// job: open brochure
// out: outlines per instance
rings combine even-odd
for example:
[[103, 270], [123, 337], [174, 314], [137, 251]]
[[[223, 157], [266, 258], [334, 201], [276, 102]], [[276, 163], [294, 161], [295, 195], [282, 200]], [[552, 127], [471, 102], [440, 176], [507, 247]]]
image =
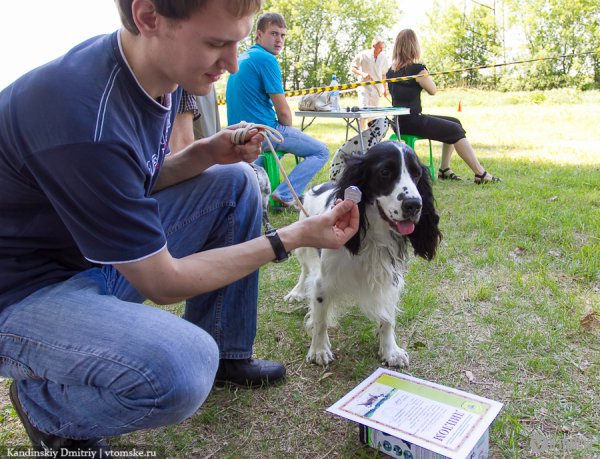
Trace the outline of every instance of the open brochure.
[[466, 458], [501, 410], [503, 405], [498, 402], [382, 368], [381, 367], [349, 393], [326, 410], [332, 413], [396, 437], [445, 456], [455, 459]]

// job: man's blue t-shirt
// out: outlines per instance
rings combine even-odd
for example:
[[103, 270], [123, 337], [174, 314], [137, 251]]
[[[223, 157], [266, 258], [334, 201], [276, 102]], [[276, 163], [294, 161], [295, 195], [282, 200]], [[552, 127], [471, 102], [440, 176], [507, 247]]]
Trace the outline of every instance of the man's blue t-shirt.
[[280, 67], [276, 57], [259, 45], [255, 44], [238, 58], [239, 68], [238, 72], [229, 76], [226, 92], [227, 115], [229, 125], [235, 124], [241, 121], [263, 124], [272, 127], [276, 127], [278, 123], [276, 114], [269, 94], [284, 94]]
[[117, 32], [85, 41], [60, 58], [30, 72], [0, 92], [0, 309], [21, 299], [44, 286], [61, 281], [96, 264], [110, 264], [136, 261], [152, 255], [166, 247], [166, 238], [160, 221], [158, 205], [151, 192], [168, 148], [167, 144], [181, 91], [166, 95], [160, 103], [149, 96], [139, 84], [123, 56]]

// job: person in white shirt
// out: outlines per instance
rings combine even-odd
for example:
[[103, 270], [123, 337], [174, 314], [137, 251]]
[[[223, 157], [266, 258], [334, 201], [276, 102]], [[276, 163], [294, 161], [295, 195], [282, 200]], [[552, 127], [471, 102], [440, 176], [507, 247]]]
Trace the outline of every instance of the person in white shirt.
[[[371, 49], [364, 50], [356, 55], [351, 64], [350, 71], [359, 77], [360, 82], [372, 81], [385, 79], [385, 75], [390, 66], [389, 62], [386, 56], [383, 52], [385, 45], [384, 41], [379, 37], [373, 38]], [[387, 90], [386, 85], [381, 84], [362, 86], [357, 88], [358, 96], [358, 103], [359, 107], [374, 107], [379, 106], [379, 101], [382, 96], [387, 98]], [[366, 128], [369, 120], [367, 119], [360, 120], [362, 129]]]

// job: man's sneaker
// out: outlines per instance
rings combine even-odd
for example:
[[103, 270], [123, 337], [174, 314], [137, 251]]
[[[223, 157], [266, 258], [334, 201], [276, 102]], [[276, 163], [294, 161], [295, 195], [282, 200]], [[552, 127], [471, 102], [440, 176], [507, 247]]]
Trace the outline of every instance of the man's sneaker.
[[246, 359], [221, 359], [215, 379], [215, 386], [222, 387], [226, 384], [231, 384], [242, 387], [249, 388], [254, 388], [268, 385], [272, 385], [284, 379], [286, 374], [286, 370], [284, 365], [278, 362], [250, 358]]
[[56, 457], [69, 457], [68, 451], [91, 452], [97, 453], [93, 457], [100, 458], [106, 458], [110, 457], [110, 449], [106, 442], [101, 438], [96, 438], [80, 440], [69, 439], [48, 434], [42, 432], [32, 425], [19, 400], [16, 381], [13, 381], [10, 386], [9, 395], [14, 408], [23, 425], [35, 451], [43, 451], [56, 453]]

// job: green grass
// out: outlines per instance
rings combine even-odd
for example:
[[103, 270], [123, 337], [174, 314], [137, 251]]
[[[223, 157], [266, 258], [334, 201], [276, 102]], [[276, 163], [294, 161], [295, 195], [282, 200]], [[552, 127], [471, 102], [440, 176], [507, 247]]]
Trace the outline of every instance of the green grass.
[[[600, 457], [600, 337], [598, 327], [585, 329], [580, 321], [591, 310], [600, 315], [600, 92], [583, 93], [570, 90], [530, 93], [498, 93], [471, 91], [446, 91], [424, 100], [425, 112], [454, 115], [461, 119], [484, 167], [505, 180], [496, 186], [478, 187], [472, 183], [473, 175], [456, 155], [451, 167], [469, 181], [448, 183], [436, 180], [434, 188], [444, 239], [435, 261], [412, 260], [408, 268], [396, 335], [411, 357], [410, 375], [454, 387], [503, 402], [505, 407], [491, 428], [491, 453], [494, 458]], [[111, 438], [112, 445], [154, 449], [169, 457], [267, 458], [278, 457], [383, 457], [359, 444], [356, 425], [323, 411], [380, 366], [373, 324], [367, 322], [356, 308], [350, 308], [330, 337], [338, 359], [326, 369], [304, 362], [310, 339], [303, 330], [304, 309], [284, 303], [283, 296], [295, 285], [300, 269], [294, 256], [287, 263], [267, 265], [261, 269], [259, 323], [255, 355], [284, 361], [290, 378], [281, 387], [252, 391], [229, 389], [213, 392], [203, 407], [183, 424]], [[5, 395], [9, 380], [0, 387], [0, 448], [26, 444], [26, 437]], [[332, 151], [344, 140], [341, 122], [318, 120], [307, 132], [328, 143]], [[270, 215], [277, 227], [293, 222], [298, 217], [290, 212]], [[536, 455], [532, 450], [542, 434], [544, 450]], [[426, 159], [426, 142], [418, 144], [417, 153]], [[325, 181], [328, 170], [323, 170], [315, 181]], [[439, 165], [440, 146], [435, 144], [435, 157]], [[356, 103], [344, 97], [342, 106]], [[463, 113], [455, 113], [460, 99]], [[180, 313], [181, 305], [168, 309]]]

